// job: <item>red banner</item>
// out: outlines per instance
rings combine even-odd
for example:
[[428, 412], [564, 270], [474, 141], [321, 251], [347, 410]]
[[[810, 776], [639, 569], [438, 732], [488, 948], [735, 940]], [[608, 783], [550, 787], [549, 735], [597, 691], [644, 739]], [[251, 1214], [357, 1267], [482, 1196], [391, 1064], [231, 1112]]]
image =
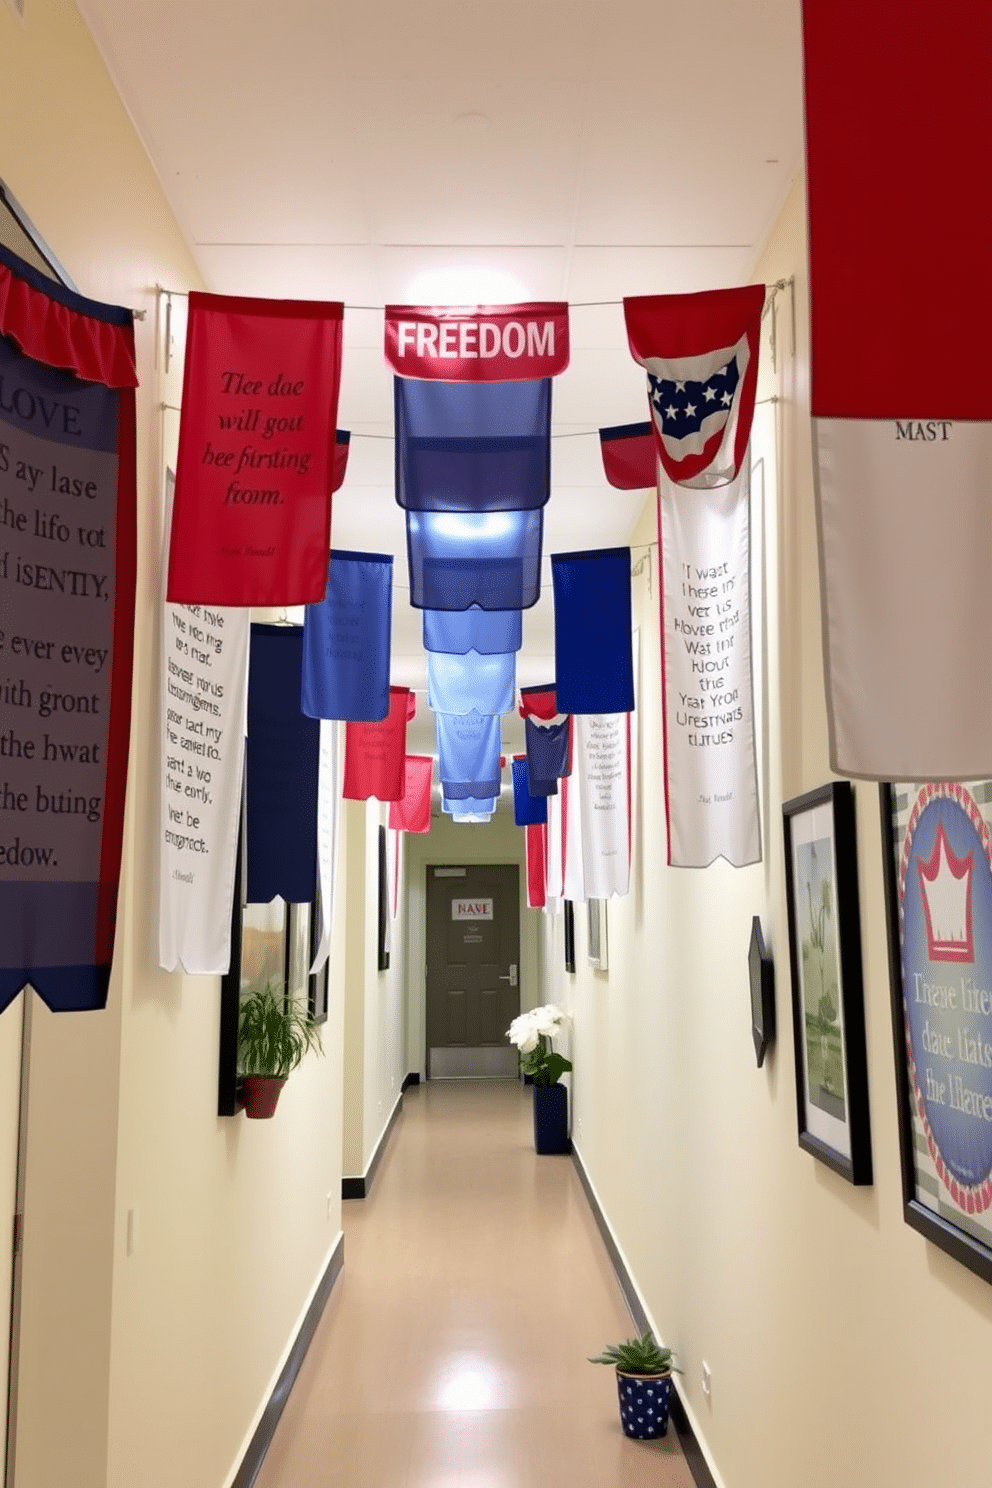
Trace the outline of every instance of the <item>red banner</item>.
[[539, 302], [502, 306], [424, 306], [390, 305], [385, 308], [385, 357], [393, 373], [406, 378], [477, 382], [537, 380], [554, 376], [565, 370], [569, 361], [568, 305], [564, 302]]
[[543, 686], [533, 686], [519, 689], [521, 701], [518, 711], [521, 718], [525, 719], [529, 717], [548, 722], [559, 717], [555, 684], [548, 684]]
[[361, 801], [373, 796], [382, 801], [401, 802], [405, 795], [406, 732], [408, 720], [415, 712], [415, 697], [410, 689], [403, 687], [390, 687], [390, 712], [384, 720], [375, 723], [347, 722], [343, 798]]
[[425, 833], [430, 830], [431, 791], [433, 760], [431, 756], [407, 755], [405, 761], [405, 788], [402, 800], [390, 802], [389, 825], [392, 830]]
[[606, 479], [612, 487], [623, 490], [655, 489], [657, 479], [657, 458], [651, 422], [645, 422], [599, 429], [601, 452]]
[[331, 487], [332, 493], [340, 489], [344, 482], [347, 468], [351, 434], [349, 430], [336, 430], [332, 467], [332, 482]]
[[526, 851], [527, 903], [530, 908], [543, 908], [546, 903], [546, 868], [547, 828], [545, 823], [525, 826]]
[[343, 306], [339, 303], [245, 299], [192, 293], [190, 304], [167, 596], [173, 602], [269, 606], [322, 602], [326, 588], [341, 353]]

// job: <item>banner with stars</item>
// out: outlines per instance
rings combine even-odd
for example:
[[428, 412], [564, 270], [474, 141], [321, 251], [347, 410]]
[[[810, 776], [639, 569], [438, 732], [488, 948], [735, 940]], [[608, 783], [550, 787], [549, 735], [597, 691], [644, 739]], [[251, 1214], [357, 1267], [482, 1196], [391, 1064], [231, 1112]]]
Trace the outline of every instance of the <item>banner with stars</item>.
[[764, 286], [752, 285], [732, 290], [627, 299], [624, 303], [630, 349], [648, 375], [648, 398], [657, 456], [664, 751], [669, 864], [704, 868], [721, 856], [735, 867], [759, 861], [761, 856], [751, 671], [748, 447], [754, 410]]

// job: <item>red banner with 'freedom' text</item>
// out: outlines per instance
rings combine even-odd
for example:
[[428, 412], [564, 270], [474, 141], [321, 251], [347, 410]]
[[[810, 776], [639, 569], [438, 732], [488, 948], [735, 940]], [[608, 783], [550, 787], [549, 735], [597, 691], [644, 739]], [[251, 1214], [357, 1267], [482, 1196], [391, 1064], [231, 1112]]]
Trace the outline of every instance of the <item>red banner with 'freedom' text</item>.
[[167, 598], [178, 603], [267, 606], [318, 603], [323, 599], [327, 581], [332, 486], [335, 478], [335, 429], [340, 377], [343, 307], [341, 303], [249, 299], [193, 293], [190, 302]]
[[565, 370], [569, 361], [568, 305], [563, 302], [535, 302], [501, 306], [429, 306], [390, 305], [385, 308], [385, 357], [392, 371], [401, 377], [430, 380], [481, 382], [537, 380], [552, 377]]

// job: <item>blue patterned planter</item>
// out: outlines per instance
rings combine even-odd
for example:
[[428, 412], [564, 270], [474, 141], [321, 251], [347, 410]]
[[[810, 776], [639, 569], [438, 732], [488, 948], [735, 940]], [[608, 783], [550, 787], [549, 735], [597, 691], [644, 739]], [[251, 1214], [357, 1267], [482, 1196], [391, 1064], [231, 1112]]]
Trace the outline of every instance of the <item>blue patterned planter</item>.
[[636, 1439], [653, 1439], [663, 1437], [667, 1432], [672, 1384], [671, 1374], [649, 1375], [635, 1375], [616, 1370], [621, 1421], [624, 1434]]
[[567, 1154], [570, 1150], [570, 1141], [568, 1127], [568, 1088], [560, 1082], [550, 1086], [533, 1085], [534, 1140], [535, 1150], [538, 1154]]

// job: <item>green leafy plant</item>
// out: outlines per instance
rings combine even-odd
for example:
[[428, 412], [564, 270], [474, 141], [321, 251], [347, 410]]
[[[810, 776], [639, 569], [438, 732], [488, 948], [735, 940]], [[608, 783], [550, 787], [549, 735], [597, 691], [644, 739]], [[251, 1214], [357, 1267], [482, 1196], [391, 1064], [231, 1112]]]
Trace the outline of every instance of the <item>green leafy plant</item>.
[[552, 1003], [519, 1015], [511, 1024], [506, 1036], [518, 1048], [520, 1068], [524, 1074], [530, 1077], [536, 1086], [551, 1086], [558, 1083], [561, 1075], [573, 1068], [571, 1061], [553, 1049], [552, 1044], [554, 1038], [571, 1019], [569, 1015]]
[[265, 987], [250, 994], [240, 1006], [238, 1037], [239, 1061], [243, 1074], [255, 1076], [285, 1077], [301, 1063], [306, 1053], [312, 1049], [323, 1052], [318, 1026], [305, 1006], [267, 983]]
[[670, 1372], [682, 1372], [673, 1363], [672, 1349], [660, 1347], [649, 1329], [642, 1337], [629, 1339], [621, 1343], [607, 1346], [599, 1356], [590, 1356], [590, 1362], [611, 1365], [621, 1372], [640, 1375], [652, 1375]]

